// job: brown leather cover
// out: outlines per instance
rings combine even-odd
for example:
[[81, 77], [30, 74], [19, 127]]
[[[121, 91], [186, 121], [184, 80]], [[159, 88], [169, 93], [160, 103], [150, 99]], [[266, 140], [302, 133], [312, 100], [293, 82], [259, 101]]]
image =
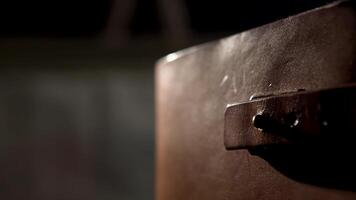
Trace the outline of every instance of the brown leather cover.
[[352, 2], [346, 2], [338, 2], [244, 32], [224, 39], [171, 54], [159, 61], [156, 68], [156, 200], [193, 200], [262, 199], [356, 199], [355, 188], [326, 187], [293, 179], [283, 174], [259, 156], [253, 156], [246, 150], [227, 151], [224, 146], [224, 113], [227, 105], [249, 101], [250, 95], [294, 91], [299, 89], [312, 90], [332, 88], [356, 82], [355, 58], [356, 38], [356, 23], [355, 8]]

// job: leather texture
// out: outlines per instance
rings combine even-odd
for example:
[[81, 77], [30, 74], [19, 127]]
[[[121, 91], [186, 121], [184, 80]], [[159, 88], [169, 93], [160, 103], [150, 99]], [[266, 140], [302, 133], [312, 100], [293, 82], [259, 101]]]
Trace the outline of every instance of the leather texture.
[[356, 190], [320, 186], [295, 180], [281, 173], [262, 158], [252, 155], [246, 150], [227, 151], [224, 146], [224, 113], [227, 105], [248, 102], [251, 96], [257, 94], [280, 93], [302, 89], [306, 91], [327, 89], [356, 82], [355, 62], [356, 54], [356, 19], [354, 3], [341, 1], [319, 8], [216, 41], [171, 54], [159, 61], [156, 68], [156, 200], [203, 200], [262, 199], [356, 199]]

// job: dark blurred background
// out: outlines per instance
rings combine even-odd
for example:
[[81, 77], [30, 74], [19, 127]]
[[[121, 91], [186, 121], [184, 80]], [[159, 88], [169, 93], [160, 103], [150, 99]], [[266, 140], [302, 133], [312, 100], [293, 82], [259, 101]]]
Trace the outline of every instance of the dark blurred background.
[[130, 200], [143, 199], [153, 199], [154, 177], [154, 65], [156, 60], [169, 53], [189, 46], [212, 40], [265, 24], [324, 4], [332, 0], [277, 0], [263, 1], [255, 0], [217, 1], [195, 0], [78, 0], [44, 1], [40, 0], [12, 1], [2, 0], [0, 4], [0, 120], [0, 199], [28, 199], [45, 200], [49, 199], [80, 200], [99, 199], [103, 200], [118, 199]]

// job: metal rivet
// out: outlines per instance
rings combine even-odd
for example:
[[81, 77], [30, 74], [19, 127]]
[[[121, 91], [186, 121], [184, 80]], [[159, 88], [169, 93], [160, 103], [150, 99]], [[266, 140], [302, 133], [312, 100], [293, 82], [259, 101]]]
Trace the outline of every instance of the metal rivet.
[[252, 119], [252, 122], [253, 126], [263, 131], [267, 129], [269, 126], [271, 121], [270, 117], [262, 113], [260, 113], [255, 115], [254, 115]]
[[297, 127], [300, 122], [300, 120], [298, 118], [296, 113], [292, 112], [289, 113], [285, 115], [287, 116], [284, 117], [284, 121], [283, 119], [285, 125], [290, 128], [294, 128]]

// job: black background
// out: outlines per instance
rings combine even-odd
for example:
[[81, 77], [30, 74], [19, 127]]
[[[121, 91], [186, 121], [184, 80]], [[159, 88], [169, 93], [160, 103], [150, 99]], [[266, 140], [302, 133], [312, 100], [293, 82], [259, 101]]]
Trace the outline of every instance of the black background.
[[[112, 2], [108, 0], [60, 0], [52, 1], [35, 0], [31, 1], [1, 1], [0, 6], [0, 34], [3, 36], [58, 36], [63, 37], [88, 36], [98, 34], [104, 27], [110, 11], [110, 6]], [[227, 0], [213, 1], [199, 0], [189, 1], [185, 1], [190, 18], [192, 29], [197, 32], [234, 32], [244, 30], [253, 27], [287, 16], [312, 8], [323, 5], [331, 0], [270, 0], [266, 1], [256, 0], [232, 1]], [[131, 28], [134, 34], [142, 34], [156, 32], [160, 30], [159, 16], [157, 10], [156, 1], [152, 0], [138, 0], [134, 17], [131, 23]]]

